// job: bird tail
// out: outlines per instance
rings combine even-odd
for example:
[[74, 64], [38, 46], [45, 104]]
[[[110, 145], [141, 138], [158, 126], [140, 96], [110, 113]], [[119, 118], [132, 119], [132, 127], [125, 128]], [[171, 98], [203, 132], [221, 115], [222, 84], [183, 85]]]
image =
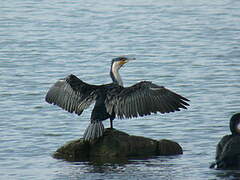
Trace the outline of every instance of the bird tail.
[[83, 138], [86, 141], [90, 141], [94, 139], [96, 139], [102, 136], [103, 136], [104, 131], [104, 127], [102, 121], [96, 120], [98, 121], [91, 122], [87, 128], [84, 133]]

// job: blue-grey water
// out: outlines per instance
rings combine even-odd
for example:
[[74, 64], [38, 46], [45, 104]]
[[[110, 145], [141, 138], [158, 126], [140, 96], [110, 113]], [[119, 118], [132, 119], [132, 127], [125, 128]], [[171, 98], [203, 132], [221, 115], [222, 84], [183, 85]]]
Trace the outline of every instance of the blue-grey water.
[[[5, 0], [0, 3], [0, 179], [99, 179], [126, 179], [130, 180], [157, 179], [233, 179], [240, 176], [240, 172], [217, 170], [209, 169], [209, 165], [214, 159], [216, 146], [222, 136], [229, 134], [228, 120], [235, 113], [240, 111], [240, 0], [217, 0], [207, 1], [181, 0], [119, 1], [91, 1], [81, 0], [77, 1], [55, 0]], [[80, 138], [89, 122], [91, 109], [85, 110], [81, 116], [70, 114], [55, 106], [47, 104], [44, 99], [48, 89], [58, 79], [73, 73], [83, 80], [91, 84], [99, 84], [111, 82], [109, 75], [110, 62], [113, 57], [126, 54], [133, 56], [138, 59], [129, 63], [121, 70], [125, 87], [129, 86], [141, 80], [149, 80], [175, 91], [191, 100], [189, 109], [179, 112], [161, 115], [160, 114], [134, 119], [114, 120], [114, 127], [130, 134], [157, 139], [170, 139], [178, 142], [183, 148], [184, 154], [176, 156], [163, 156], [142, 160], [133, 160], [126, 164], [114, 164], [94, 165], [90, 163], [73, 163], [55, 159], [51, 155], [59, 147], [68, 141]], [[104, 125], [108, 127], [110, 122], [106, 121]]]

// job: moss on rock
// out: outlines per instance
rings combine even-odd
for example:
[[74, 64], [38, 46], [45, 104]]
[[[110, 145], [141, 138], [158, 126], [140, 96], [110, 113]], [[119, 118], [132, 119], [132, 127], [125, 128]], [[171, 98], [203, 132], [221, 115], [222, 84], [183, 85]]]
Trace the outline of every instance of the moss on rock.
[[113, 129], [106, 129], [104, 133], [103, 137], [93, 141], [87, 142], [82, 139], [71, 141], [66, 144], [58, 149], [53, 156], [56, 158], [64, 159], [68, 161], [99, 161], [104, 162], [121, 161], [125, 161], [130, 158], [145, 157], [161, 155], [172, 155], [183, 154], [181, 146], [177, 143], [169, 140], [161, 140], [159, 141], [139, 136], [132, 136], [120, 131]]

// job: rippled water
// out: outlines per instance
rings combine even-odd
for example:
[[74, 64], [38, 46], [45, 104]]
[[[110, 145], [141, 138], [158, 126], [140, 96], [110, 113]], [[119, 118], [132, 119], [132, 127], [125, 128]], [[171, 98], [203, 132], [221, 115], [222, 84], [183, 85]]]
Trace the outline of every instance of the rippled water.
[[[236, 0], [208, 1], [177, 0], [163, 1], [152, 0], [148, 1], [116, 1], [110, 0], [106, 2], [99, 1], [29, 0], [22, 1], [12, 0], [1, 1], [0, 10], [0, 108], [0, 174], [2, 179], [137, 179], [221, 179], [239, 176], [238, 172], [213, 170], [208, 168], [210, 163], [214, 160], [216, 145], [222, 136], [229, 133], [228, 123], [230, 118], [234, 113], [239, 112], [240, 76], [240, 1]], [[128, 64], [121, 71], [125, 86], [129, 86], [134, 83], [141, 80], [150, 80], [157, 84], [162, 85], [183, 95], [191, 100], [191, 107], [187, 110], [175, 113], [162, 115], [158, 114], [142, 118], [127, 120], [117, 120], [113, 123], [117, 129], [122, 130], [130, 134], [144, 136], [156, 139], [170, 139], [178, 142], [183, 148], [185, 154], [178, 156], [160, 157], [143, 160], [134, 160], [127, 164], [117, 165], [107, 164], [98, 166], [87, 163], [71, 163], [54, 159], [50, 156], [57, 148], [66, 142], [81, 137], [89, 121], [91, 109], [86, 110], [80, 117], [66, 112], [57, 107], [45, 103], [44, 97], [49, 87], [58, 79], [72, 73], [91, 84], [100, 84], [110, 82], [109, 74], [110, 60], [114, 57], [125, 54], [136, 56], [137, 60]], [[110, 124], [106, 121], [105, 128]]]

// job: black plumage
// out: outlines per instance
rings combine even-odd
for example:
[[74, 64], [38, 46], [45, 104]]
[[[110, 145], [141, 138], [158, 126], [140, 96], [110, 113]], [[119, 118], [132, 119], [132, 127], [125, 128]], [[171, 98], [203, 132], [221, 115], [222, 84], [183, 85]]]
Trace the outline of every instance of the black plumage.
[[159, 112], [162, 113], [166, 113], [178, 111], [182, 108], [186, 110], [189, 105], [186, 101], [190, 101], [188, 99], [162, 86], [159, 86], [149, 81], [145, 81], [139, 82], [132, 86], [128, 87], [123, 87], [122, 81], [118, 71], [123, 65], [131, 59], [124, 57], [119, 57], [112, 60], [110, 75], [112, 78], [113, 82], [109, 84], [99, 85], [93, 85], [85, 83], [74, 75], [70, 75], [63, 79], [58, 80], [49, 90], [46, 96], [46, 101], [51, 104], [57, 105], [71, 113], [75, 113], [79, 115], [94, 102], [96, 102], [91, 115], [91, 122], [84, 134], [84, 140], [90, 140], [102, 136], [104, 129], [102, 121], [109, 118], [111, 123], [111, 129], [112, 127], [112, 122], [115, 117], [121, 118], [132, 118], [140, 116], [144, 116]]
[[240, 169], [240, 122], [240, 113], [237, 113], [233, 115], [230, 120], [229, 126], [231, 133], [230, 135], [226, 135], [222, 137], [222, 138], [217, 145], [216, 152], [215, 162], [212, 163], [210, 167], [210, 168], [225, 169]]

